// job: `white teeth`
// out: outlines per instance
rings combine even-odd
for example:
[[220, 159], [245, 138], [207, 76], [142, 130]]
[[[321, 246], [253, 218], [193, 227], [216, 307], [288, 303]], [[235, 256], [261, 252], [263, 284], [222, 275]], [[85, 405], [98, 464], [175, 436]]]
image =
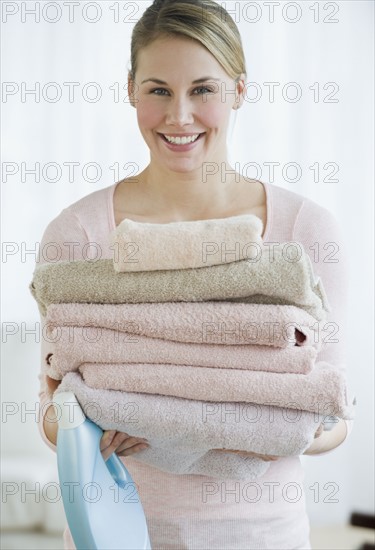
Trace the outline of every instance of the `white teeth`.
[[163, 136], [171, 143], [179, 145], [184, 145], [190, 143], [191, 143], [197, 140], [200, 134], [196, 134], [196, 135], [185, 137], [187, 136], [181, 137], [174, 137], [166, 135]]

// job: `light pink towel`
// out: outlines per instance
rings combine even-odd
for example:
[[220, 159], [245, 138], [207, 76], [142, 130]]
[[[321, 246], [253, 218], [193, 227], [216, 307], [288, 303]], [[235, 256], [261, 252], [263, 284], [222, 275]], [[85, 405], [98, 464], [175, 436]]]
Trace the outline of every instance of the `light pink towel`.
[[224, 264], [249, 258], [253, 259], [257, 257], [262, 241], [261, 235], [263, 227], [261, 219], [254, 215], [243, 215], [217, 219], [175, 222], [162, 224], [137, 222], [129, 219], [124, 219], [111, 234], [110, 238], [114, 256], [113, 260], [114, 268], [117, 272], [131, 271], [135, 272], [161, 270], [172, 270], [205, 267], [213, 265]]
[[321, 416], [306, 412], [280, 409], [273, 406], [256, 406], [245, 403], [213, 403], [146, 394], [106, 390], [94, 390], [84, 383], [79, 373], [67, 373], [56, 392], [73, 391], [85, 413], [90, 419], [104, 429], [114, 429], [135, 436], [147, 438], [150, 447], [133, 455], [135, 459], [165, 471], [177, 474], [190, 474], [214, 476], [223, 479], [237, 478], [256, 479], [265, 473], [270, 463], [255, 457], [247, 457], [242, 454], [227, 453], [214, 450], [225, 448], [281, 456], [300, 455], [310, 445], [322, 420]]
[[186, 365], [193, 366], [197, 370], [202, 367], [214, 367], [218, 369], [248, 369], [262, 371], [307, 373], [312, 369], [318, 351], [312, 346], [277, 348], [269, 346], [245, 345], [198, 344], [172, 341], [125, 333], [107, 329], [92, 327], [61, 326], [53, 328], [49, 327], [45, 331], [45, 338], [53, 343], [53, 355], [46, 358], [49, 368], [49, 374], [52, 378], [61, 379], [67, 372], [77, 370], [82, 363], [92, 362], [103, 363], [157, 363], [175, 365]]
[[122, 332], [180, 342], [234, 345], [241, 344], [250, 344], [274, 346], [283, 348], [296, 346], [309, 345], [319, 349], [321, 345], [317, 336], [321, 333], [318, 321], [304, 310], [295, 306], [222, 302], [178, 302], [127, 304], [112, 305], [108, 304], [82, 304], [78, 303], [52, 304], [47, 308], [46, 322], [50, 327], [67, 325], [100, 327]]
[[103, 388], [124, 391], [179, 397], [191, 400], [199, 400], [215, 402], [243, 402], [263, 405], [270, 404], [279, 407], [315, 412], [321, 415], [331, 415], [346, 419], [353, 418], [352, 400], [348, 397], [346, 379], [340, 371], [325, 362], [318, 362], [308, 375], [295, 374], [208, 368], [182, 367], [173, 365], [115, 364], [82, 364], [79, 369], [86, 384], [93, 388], [99, 389]]

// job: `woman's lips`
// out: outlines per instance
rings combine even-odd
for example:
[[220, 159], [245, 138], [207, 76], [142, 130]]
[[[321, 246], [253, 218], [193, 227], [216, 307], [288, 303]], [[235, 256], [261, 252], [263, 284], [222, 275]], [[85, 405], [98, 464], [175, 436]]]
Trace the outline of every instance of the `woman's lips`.
[[190, 137], [199, 134], [199, 137], [194, 141], [189, 143], [183, 144], [178, 144], [172, 143], [168, 141], [164, 134], [158, 134], [169, 149], [175, 151], [179, 151], [183, 152], [188, 151], [194, 148], [194, 147], [201, 139], [206, 133], [201, 133], [195, 132], [197, 133], [183, 134], [165, 134], [172, 137]]

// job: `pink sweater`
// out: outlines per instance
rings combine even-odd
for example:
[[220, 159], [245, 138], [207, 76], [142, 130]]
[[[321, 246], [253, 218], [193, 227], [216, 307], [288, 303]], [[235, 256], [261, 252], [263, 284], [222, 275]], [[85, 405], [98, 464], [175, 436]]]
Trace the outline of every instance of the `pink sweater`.
[[[305, 508], [304, 474], [299, 457], [282, 458], [272, 463], [266, 474], [255, 482], [219, 479], [200, 475], [172, 475], [140, 463], [130, 456], [123, 459], [137, 485], [146, 516], [153, 550], [182, 549], [232, 550], [259, 549], [309, 549], [309, 523]], [[326, 360], [339, 369], [345, 369], [346, 270], [342, 239], [335, 219], [328, 210], [299, 195], [270, 184], [264, 184], [267, 198], [267, 222], [263, 237], [264, 243], [292, 241], [300, 241], [311, 258], [315, 274], [321, 278], [332, 309], [324, 335], [324, 343], [316, 360]], [[113, 204], [115, 184], [90, 194], [63, 210], [46, 228], [40, 246], [40, 264], [50, 261], [77, 260], [91, 258], [113, 258], [113, 252], [110, 248], [109, 235], [115, 228]], [[47, 411], [46, 383], [43, 372], [39, 374], [41, 411]], [[67, 527], [64, 533], [65, 548], [75, 548]], [[54, 452], [57, 448], [50, 443], [44, 432], [41, 417], [39, 425], [43, 440]], [[48, 344], [42, 340], [42, 359], [49, 352]], [[352, 425], [348, 422], [348, 434]]]

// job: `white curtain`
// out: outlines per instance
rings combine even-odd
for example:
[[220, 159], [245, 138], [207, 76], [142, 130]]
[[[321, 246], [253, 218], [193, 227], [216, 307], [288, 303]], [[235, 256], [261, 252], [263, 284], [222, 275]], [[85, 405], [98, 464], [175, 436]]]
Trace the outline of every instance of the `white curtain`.
[[[229, 143], [232, 165], [248, 176], [265, 180], [303, 195], [333, 211], [343, 228], [350, 253], [350, 284], [348, 376], [358, 400], [356, 425], [348, 443], [328, 456], [304, 458], [310, 515], [314, 522], [344, 522], [352, 509], [371, 512], [373, 501], [373, 324], [372, 318], [374, 141], [374, 5], [372, 1], [246, 2], [219, 2], [230, 11], [242, 34], [247, 61], [247, 100], [237, 116]], [[126, 80], [130, 59], [130, 35], [135, 22], [152, 2], [114, 2], [2, 2], [2, 206], [3, 276], [2, 311], [3, 344], [2, 399], [11, 407], [2, 428], [2, 450], [8, 456], [23, 453], [56, 459], [39, 439], [33, 415], [21, 416], [22, 403], [29, 409], [36, 405], [39, 346], [36, 335], [27, 333], [39, 321], [37, 307], [28, 290], [34, 267], [35, 249], [46, 226], [62, 209], [85, 195], [140, 170], [148, 163], [148, 152], [137, 127], [135, 112], [126, 100]]]

